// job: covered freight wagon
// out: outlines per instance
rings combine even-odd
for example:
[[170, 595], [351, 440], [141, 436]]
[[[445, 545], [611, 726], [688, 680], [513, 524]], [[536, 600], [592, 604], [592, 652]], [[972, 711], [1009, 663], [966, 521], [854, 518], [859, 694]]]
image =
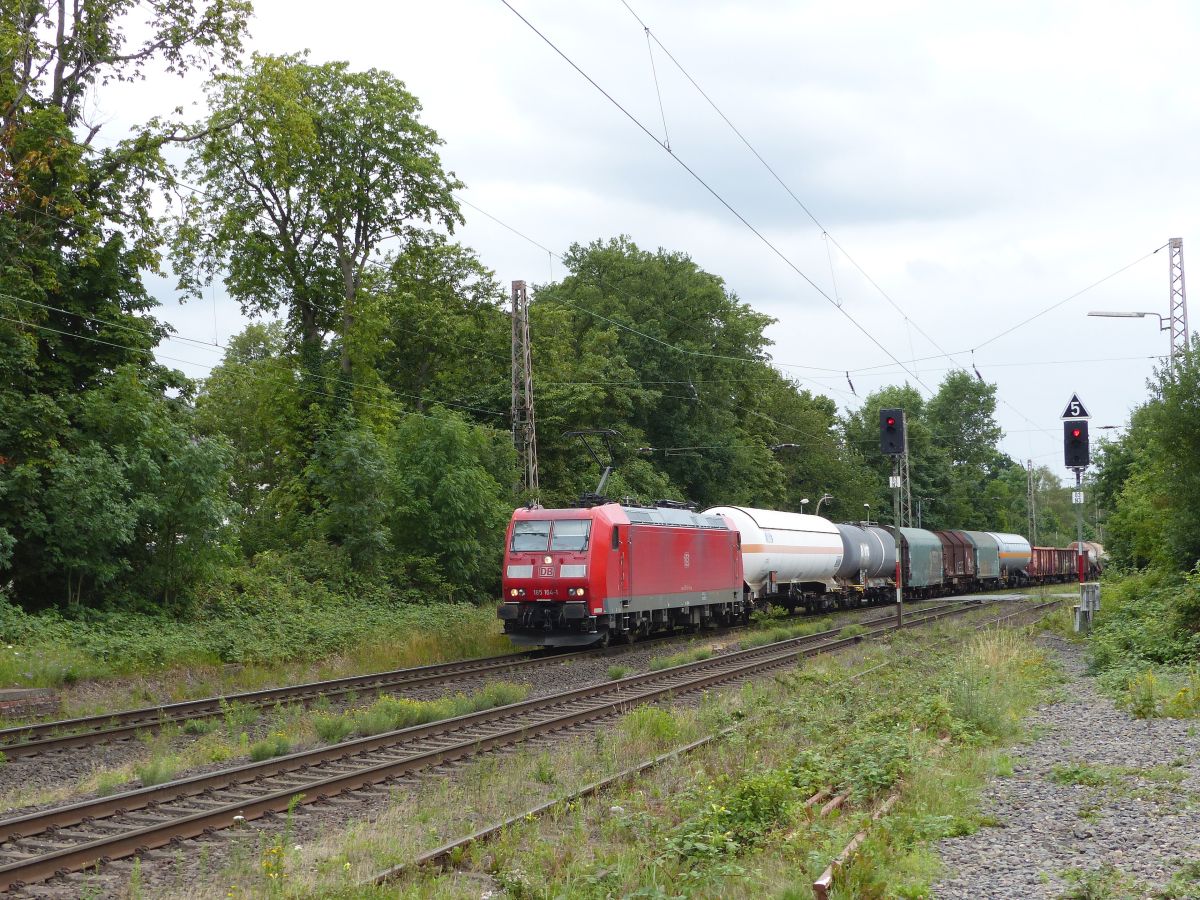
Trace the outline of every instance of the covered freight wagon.
[[903, 583], [906, 594], [919, 597], [929, 596], [940, 591], [942, 583], [943, 563], [943, 554], [942, 543], [937, 534], [923, 529], [901, 528]]
[[971, 543], [973, 547], [977, 582], [998, 581], [1000, 577], [1000, 567], [999, 546], [997, 541], [990, 533], [975, 531], [960, 531]]

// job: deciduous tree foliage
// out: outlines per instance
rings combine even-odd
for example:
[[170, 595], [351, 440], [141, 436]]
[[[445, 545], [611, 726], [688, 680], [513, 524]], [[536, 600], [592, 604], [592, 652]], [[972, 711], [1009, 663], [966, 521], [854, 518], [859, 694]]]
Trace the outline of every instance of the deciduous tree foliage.
[[1194, 340], [1186, 351], [1176, 354], [1175, 367], [1159, 369], [1150, 385], [1150, 399], [1133, 413], [1129, 429], [1119, 440], [1102, 443], [1097, 456], [1096, 488], [1101, 504], [1109, 510], [1107, 548], [1117, 563], [1133, 567], [1154, 564], [1182, 570], [1192, 570], [1200, 559], [1200, 468], [1196, 467], [1200, 452], [1200, 350]]
[[223, 272], [227, 291], [252, 315], [282, 310], [313, 368], [325, 335], [332, 332], [341, 340], [340, 373], [348, 378], [353, 371], [351, 334], [369, 261], [385, 239], [407, 239], [417, 226], [435, 223], [451, 230], [461, 219], [452, 191], [462, 184], [443, 170], [437, 149], [441, 142], [434, 131], [419, 121], [420, 104], [393, 75], [375, 69], [354, 73], [344, 61], [312, 65], [302, 55], [256, 56], [243, 70], [216, 78], [209, 93], [209, 115], [197, 137], [197, 151], [189, 170], [206, 192], [189, 197], [175, 233], [175, 259], [184, 292], [195, 296], [217, 271]]
[[[1012, 509], [1018, 504], [1015, 477], [1024, 485], [1024, 471], [996, 448], [1002, 433], [995, 420], [995, 386], [979, 382], [963, 371], [949, 372], [935, 395], [927, 400], [913, 386], [889, 386], [869, 395], [859, 410], [845, 417], [846, 444], [860, 449], [873, 475], [869, 480], [873, 491], [872, 509], [879, 521], [892, 522], [893, 501], [887, 480], [893, 461], [879, 452], [879, 411], [884, 408], [903, 408], [906, 414], [913, 513], [921, 497], [923, 527], [934, 529], [957, 528], [992, 530], [1003, 527], [1024, 531], [1024, 524]], [[1006, 477], [1006, 472], [1015, 467], [1019, 473]]]
[[217, 443], [193, 442], [187, 401], [167, 398], [189, 389], [183, 377], [154, 364], [150, 351], [167, 331], [148, 314], [154, 306], [141, 281], [141, 271], [158, 267], [159, 224], [152, 213], [151, 196], [171, 177], [159, 150], [181, 135], [166, 122], [151, 122], [109, 149], [91, 146], [103, 123], [89, 119], [87, 96], [113, 81], [137, 79], [152, 65], [180, 75], [226, 62], [238, 53], [249, 6], [238, 1], [114, 0], [47, 3], [31, 0], [0, 6], [0, 460], [0, 577], [29, 606], [140, 595], [153, 602], [171, 602], [185, 585], [202, 575], [223, 513], [223, 450]]

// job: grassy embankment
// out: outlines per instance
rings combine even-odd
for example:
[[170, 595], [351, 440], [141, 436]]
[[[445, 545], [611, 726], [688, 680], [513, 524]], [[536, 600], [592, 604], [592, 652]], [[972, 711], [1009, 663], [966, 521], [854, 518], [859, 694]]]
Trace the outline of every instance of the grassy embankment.
[[493, 604], [421, 604], [380, 591], [337, 591], [281, 568], [277, 571], [255, 573], [253, 582], [224, 585], [203, 596], [189, 612], [180, 617], [124, 611], [92, 612], [73, 618], [53, 612], [29, 614], [0, 598], [0, 687], [75, 687], [65, 692], [65, 714], [76, 715], [332, 677], [512, 651], [501, 631]]
[[1200, 715], [1200, 573], [1178, 574], [1151, 569], [1139, 573], [1107, 578], [1102, 587], [1101, 606], [1089, 644], [1091, 666], [1101, 688], [1138, 717], [1192, 717]]
[[[959, 622], [937, 630], [966, 640], [931, 648], [929, 634], [909, 633], [855, 650], [850, 668], [867, 669], [889, 658], [894, 664], [849, 683], [846, 659], [820, 658], [769, 682], [713, 695], [697, 709], [642, 708], [629, 713], [618, 725], [550, 750], [526, 750], [473, 762], [453, 779], [431, 783], [414, 795], [398, 794], [381, 818], [325, 837], [310, 847], [246, 834], [232, 864], [210, 872], [211, 884], [239, 895], [267, 894], [287, 874], [289, 894], [304, 896], [480, 896], [479, 873], [487, 873], [512, 896], [811, 896], [810, 884], [889, 792], [900, 791], [901, 801], [873, 833], [838, 885], [842, 896], [924, 896], [937, 873], [931, 842], [988, 824], [977, 808], [977, 795], [987, 775], [1011, 773], [1014, 758], [1007, 747], [1022, 737], [1021, 719], [1058, 681], [1053, 668], [1025, 634], [1007, 631], [972, 634]], [[461, 862], [468, 874], [426, 875], [378, 890], [355, 887], [357, 880], [488, 822], [500, 819], [654, 754], [736, 722], [736, 735], [653, 771], [638, 782], [512, 830], [494, 843], [470, 850]], [[845, 812], [818, 819], [803, 807], [806, 798], [826, 785], [851, 792]], [[178, 892], [192, 897], [206, 888], [203, 880]]]

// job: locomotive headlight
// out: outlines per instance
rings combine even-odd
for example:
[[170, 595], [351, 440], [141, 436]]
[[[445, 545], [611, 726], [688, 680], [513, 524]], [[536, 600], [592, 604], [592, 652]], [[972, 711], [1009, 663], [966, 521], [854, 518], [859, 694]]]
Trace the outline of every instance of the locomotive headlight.
[[552, 557], [548, 555], [546, 557], [545, 555], [543, 562], [548, 565], [552, 563]]
[[518, 596], [518, 589], [514, 588], [510, 590], [510, 595], [514, 597]]

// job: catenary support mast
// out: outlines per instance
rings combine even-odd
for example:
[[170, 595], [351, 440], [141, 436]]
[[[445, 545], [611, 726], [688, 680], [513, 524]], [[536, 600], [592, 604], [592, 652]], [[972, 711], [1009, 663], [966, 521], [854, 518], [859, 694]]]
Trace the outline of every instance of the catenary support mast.
[[513, 280], [512, 285], [512, 424], [514, 444], [523, 464], [521, 490], [536, 499], [539, 493], [539, 481], [537, 455], [535, 418], [527, 287], [524, 280]]
[[1173, 371], [1176, 357], [1188, 348], [1190, 337], [1187, 313], [1182, 245], [1182, 238], [1170, 238], [1169, 244], [1170, 288], [1170, 325], [1170, 366]]

